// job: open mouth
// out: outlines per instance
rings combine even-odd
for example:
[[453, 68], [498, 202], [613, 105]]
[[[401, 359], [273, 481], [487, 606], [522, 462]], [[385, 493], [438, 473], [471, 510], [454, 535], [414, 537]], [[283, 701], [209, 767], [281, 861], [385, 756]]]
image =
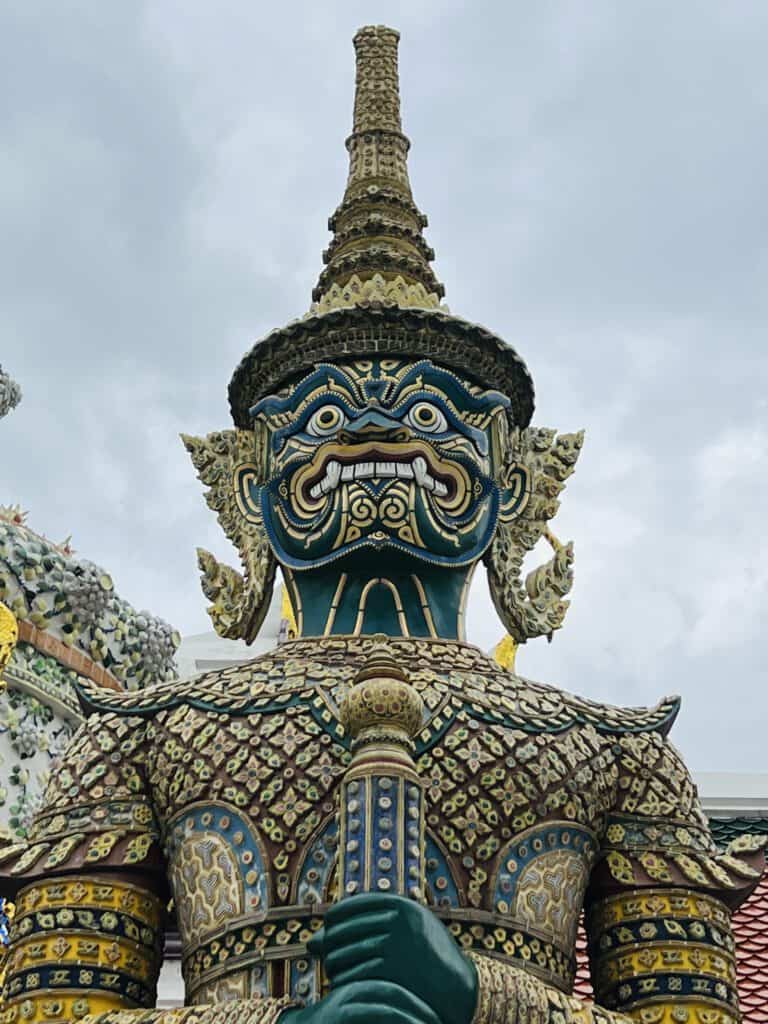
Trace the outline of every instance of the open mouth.
[[441, 497], [447, 496], [449, 492], [448, 484], [432, 475], [429, 471], [427, 461], [422, 455], [416, 455], [405, 461], [394, 460], [382, 461], [364, 460], [344, 463], [332, 458], [325, 464], [323, 477], [309, 488], [310, 498], [316, 499], [338, 487], [340, 483], [350, 482], [354, 480], [397, 478], [409, 480], [413, 479], [417, 484]]
[[439, 461], [429, 446], [416, 440], [407, 444], [379, 441], [351, 445], [327, 444], [307, 466], [297, 474], [292, 487], [311, 501], [316, 501], [333, 492], [341, 485], [355, 481], [399, 479], [414, 482], [423, 489], [442, 499], [450, 501], [466, 488], [465, 473], [457, 466]]

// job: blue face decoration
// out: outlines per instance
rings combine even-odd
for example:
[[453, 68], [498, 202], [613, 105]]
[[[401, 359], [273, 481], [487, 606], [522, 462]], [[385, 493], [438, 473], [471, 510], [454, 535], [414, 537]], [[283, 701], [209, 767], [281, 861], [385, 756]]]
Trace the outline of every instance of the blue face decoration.
[[300, 572], [338, 560], [370, 560], [388, 551], [434, 565], [461, 566], [476, 562], [490, 543], [499, 517], [514, 516], [526, 498], [526, 477], [507, 473], [505, 489], [499, 487], [508, 401], [500, 392], [486, 391], [431, 363], [379, 359], [321, 366], [286, 391], [262, 399], [252, 410], [261, 466], [241, 469], [237, 485], [244, 512], [262, 519], [278, 562]]

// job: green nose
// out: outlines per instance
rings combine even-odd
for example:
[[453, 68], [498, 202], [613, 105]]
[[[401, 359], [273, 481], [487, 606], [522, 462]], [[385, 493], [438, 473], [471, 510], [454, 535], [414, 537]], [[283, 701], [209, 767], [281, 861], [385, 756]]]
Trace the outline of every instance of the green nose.
[[404, 442], [410, 439], [412, 433], [407, 426], [379, 411], [369, 409], [354, 419], [348, 422], [338, 435], [341, 444], [354, 444], [374, 439], [393, 442]]

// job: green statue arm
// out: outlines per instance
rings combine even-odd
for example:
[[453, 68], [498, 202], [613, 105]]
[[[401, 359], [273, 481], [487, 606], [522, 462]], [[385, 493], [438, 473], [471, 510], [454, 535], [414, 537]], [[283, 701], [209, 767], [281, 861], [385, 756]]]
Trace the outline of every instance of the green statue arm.
[[593, 870], [585, 910], [593, 988], [598, 1004], [626, 1013], [631, 1020], [664, 1024], [675, 1024], [686, 1010], [688, 1024], [737, 1024], [739, 1015], [734, 942], [731, 927], [731, 914], [755, 887], [764, 867], [761, 838], [743, 837], [724, 851], [717, 850], [692, 779], [676, 749], [658, 732], [627, 734], [616, 740], [621, 750], [615, 804], [606, 822], [600, 859]]
[[2, 1024], [46, 1024], [51, 1020], [93, 1024], [200, 1024], [237, 1020], [238, 1024], [273, 1024], [290, 1003], [288, 999], [267, 999], [240, 1004], [235, 1018], [228, 1016], [234, 1005], [193, 1007], [170, 1011], [153, 1009], [161, 964], [165, 911], [168, 898], [166, 867], [157, 824], [146, 781], [146, 759], [152, 740], [144, 720], [106, 715], [91, 715], [73, 738], [49, 784], [26, 843], [8, 844], [0, 850], [0, 894], [16, 901], [7, 961], [2, 1013]]
[[[558, 990], [522, 967], [483, 953], [463, 954], [443, 924], [427, 907], [394, 895], [368, 894], [345, 900], [327, 912], [324, 930], [309, 943], [311, 951], [322, 957], [334, 996], [356, 988], [363, 993], [385, 981], [417, 998], [417, 1006], [403, 1015], [403, 1024], [430, 1021], [429, 1011], [443, 1024], [637, 1024], [677, 1024], [684, 1006], [689, 1024], [736, 1024], [738, 1016], [733, 978], [732, 944], [727, 908], [719, 900], [691, 891], [650, 888], [645, 896], [630, 891], [604, 898], [590, 908], [589, 920], [597, 1004], [582, 1001]], [[322, 1004], [287, 1013], [280, 1024], [328, 1024], [346, 1017], [327, 1016]], [[671, 940], [661, 945], [660, 927]]]
[[[620, 1024], [631, 1024], [631, 1019], [570, 998], [519, 967], [483, 954], [462, 952], [444, 925], [429, 909], [413, 901], [392, 895], [368, 894], [345, 900], [328, 910], [323, 931], [309, 943], [311, 951], [321, 956], [333, 990], [343, 991], [348, 986], [374, 984], [385, 979], [411, 993], [434, 1012], [441, 1024]], [[303, 1011], [285, 1017], [286, 1024], [304, 1024]], [[310, 1007], [306, 1024], [316, 1024]], [[420, 1021], [426, 1018], [411, 1016], [407, 1020]]]
[[290, 999], [266, 999], [221, 1006], [199, 1006], [169, 1011], [152, 1009], [156, 998], [156, 986], [161, 964], [162, 932], [165, 902], [152, 892], [146, 875], [97, 872], [86, 875], [49, 876], [28, 884], [18, 892], [1, 1018], [4, 1024], [47, 1024], [52, 1020], [74, 1024], [228, 1024], [273, 1024], [291, 1003]]
[[24, 885], [17, 894], [3, 998], [3, 1023], [41, 1024], [49, 1020], [78, 1021], [86, 1015], [121, 1007], [152, 1006], [161, 962], [164, 901], [153, 893], [146, 877], [138, 873], [97, 872], [42, 876]]
[[167, 893], [165, 864], [158, 829], [144, 778], [145, 721], [94, 715], [88, 718], [72, 739], [45, 791], [41, 808], [31, 826], [27, 842], [0, 847], [0, 894], [15, 901], [3, 997], [4, 1021], [31, 1024], [52, 1020], [74, 1021], [110, 1009], [153, 1006], [160, 965]]
[[736, 1024], [739, 1018], [731, 913], [757, 884], [764, 864], [759, 840], [743, 837], [725, 851], [717, 851], [693, 783], [677, 751], [659, 732], [649, 731], [615, 737], [618, 771], [614, 800], [602, 838], [600, 858], [593, 870], [586, 899], [585, 914], [595, 1004], [585, 1003], [556, 991], [521, 969], [482, 954], [471, 954], [478, 976], [478, 1002], [473, 1024], [507, 1024], [531, 1020], [561, 1024], [593, 1024], [624, 1021], [647, 1024]]
[[434, 1010], [443, 1024], [554, 1024], [677, 1024], [684, 1009], [688, 1024], [735, 1024], [739, 1017], [730, 914], [758, 883], [764, 860], [759, 841], [743, 837], [725, 851], [716, 850], [692, 781], [675, 749], [657, 732], [617, 736], [614, 748], [618, 770], [612, 803], [585, 903], [595, 1003], [583, 1002], [552, 987], [524, 968], [480, 952], [465, 957], [437, 917], [418, 903], [391, 895], [371, 894], [346, 899], [328, 911], [323, 930], [309, 945], [322, 959], [333, 988], [385, 979], [401, 986]]
[[594, 902], [588, 910], [588, 930], [593, 987], [599, 1003], [625, 1013], [627, 1019], [655, 1024], [676, 1024], [685, 1008], [687, 1024], [737, 1024], [739, 1018], [734, 952], [729, 909], [721, 900], [688, 887], [648, 886], [614, 892]]

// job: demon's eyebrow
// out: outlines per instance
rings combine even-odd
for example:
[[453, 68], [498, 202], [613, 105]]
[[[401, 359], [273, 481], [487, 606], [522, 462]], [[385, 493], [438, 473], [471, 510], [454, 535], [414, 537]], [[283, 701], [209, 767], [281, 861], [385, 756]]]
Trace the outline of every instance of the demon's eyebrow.
[[439, 387], [454, 403], [464, 405], [469, 412], [488, 412], [497, 407], [508, 408], [511, 404], [510, 399], [500, 392], [493, 390], [486, 390], [474, 393], [461, 378], [454, 373], [435, 364], [428, 360], [422, 360], [409, 368], [391, 390], [387, 397], [390, 402], [396, 401], [397, 393], [412, 385], [417, 377], [422, 377], [426, 388], [432, 386]]
[[329, 394], [333, 392], [333, 384], [352, 399], [358, 390], [353, 379], [341, 368], [330, 364], [318, 364], [314, 370], [299, 381], [287, 393], [266, 395], [248, 409], [251, 420], [262, 413], [270, 415], [286, 412], [293, 412], [295, 408], [308, 394], [324, 385], [328, 387]]

